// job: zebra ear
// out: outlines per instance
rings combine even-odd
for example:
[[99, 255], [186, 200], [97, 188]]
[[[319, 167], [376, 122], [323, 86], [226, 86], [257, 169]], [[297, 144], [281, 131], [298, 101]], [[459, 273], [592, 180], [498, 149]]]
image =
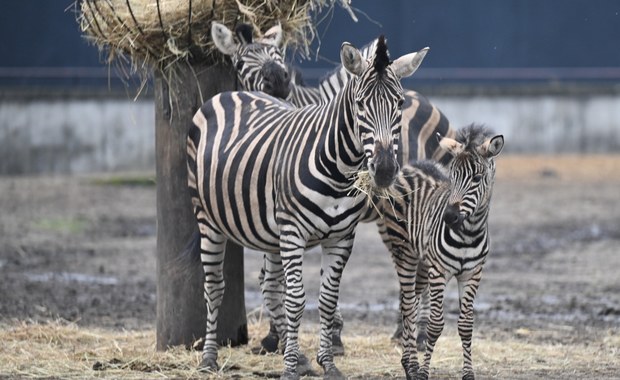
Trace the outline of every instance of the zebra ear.
[[422, 62], [425, 56], [429, 50], [429, 47], [426, 47], [417, 52], [408, 54], [401, 57], [397, 59], [392, 63], [392, 67], [395, 73], [399, 78], [403, 78], [411, 76], [418, 68]]
[[234, 40], [233, 32], [224, 25], [217, 22], [212, 22], [211, 33], [212, 38], [216, 46], [223, 54], [228, 55], [233, 55], [237, 49], [238, 45]]
[[444, 149], [454, 156], [464, 151], [464, 145], [453, 139], [446, 137], [442, 137], [438, 134], [437, 134], [440, 139], [439, 142], [440, 147]]
[[344, 42], [341, 47], [340, 54], [341, 62], [344, 68], [349, 72], [354, 75], [358, 76], [362, 74], [368, 65], [367, 61], [363, 58], [359, 50], [354, 47], [348, 42]]
[[263, 37], [257, 41], [265, 44], [269, 44], [274, 46], [280, 48], [282, 43], [283, 37], [283, 33], [282, 28], [280, 22], [266, 31]]
[[503, 135], [497, 135], [492, 138], [487, 140], [479, 146], [477, 147], [477, 151], [483, 156], [489, 158], [497, 156], [501, 151], [504, 145], [504, 140]]

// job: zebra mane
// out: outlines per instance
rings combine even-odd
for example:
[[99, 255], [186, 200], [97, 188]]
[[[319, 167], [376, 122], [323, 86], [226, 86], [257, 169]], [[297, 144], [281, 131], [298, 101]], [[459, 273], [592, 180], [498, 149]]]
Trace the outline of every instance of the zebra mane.
[[240, 41], [245, 44], [251, 44], [253, 41], [253, 28], [252, 26], [248, 24], [242, 23], [237, 26], [235, 30], [235, 33]]
[[469, 151], [473, 150], [481, 144], [488, 138], [493, 136], [494, 134], [492, 130], [483, 125], [472, 124], [458, 130], [455, 139], [465, 145], [465, 150]]
[[387, 66], [391, 63], [384, 35], [381, 35], [378, 40], [376, 45], [376, 49], [374, 59], [374, 68], [377, 73], [382, 74]]
[[418, 160], [409, 163], [409, 165], [418, 169], [428, 176], [433, 178], [438, 181], [450, 181], [446, 172], [446, 167], [439, 163], [433, 160]]

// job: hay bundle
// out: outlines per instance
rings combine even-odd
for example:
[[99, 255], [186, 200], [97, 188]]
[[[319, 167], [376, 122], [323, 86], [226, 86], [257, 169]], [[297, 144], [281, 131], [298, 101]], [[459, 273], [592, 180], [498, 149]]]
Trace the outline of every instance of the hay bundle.
[[90, 40], [100, 47], [106, 49], [108, 61], [112, 61], [120, 54], [130, 57], [134, 69], [153, 67], [163, 69], [182, 59], [190, 62], [218, 59], [215, 47], [210, 38], [211, 20], [217, 20], [232, 29], [240, 22], [251, 23], [258, 30], [263, 30], [280, 22], [284, 31], [285, 38], [284, 45], [300, 51], [306, 57], [309, 53], [309, 46], [316, 34], [312, 21], [312, 14], [328, 4], [329, 0], [81, 0], [78, 21], [83, 32]]

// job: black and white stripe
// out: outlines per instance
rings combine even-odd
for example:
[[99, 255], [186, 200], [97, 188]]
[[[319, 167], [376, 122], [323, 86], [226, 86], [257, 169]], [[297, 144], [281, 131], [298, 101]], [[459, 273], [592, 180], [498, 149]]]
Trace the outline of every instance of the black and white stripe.
[[[399, 162], [403, 164], [416, 160], [431, 159], [445, 163], [451, 158], [445, 154], [445, 150], [439, 149], [437, 139], [433, 137], [438, 133], [447, 137], [454, 137], [454, 131], [450, 126], [449, 121], [444, 114], [423, 95], [415, 91], [405, 89], [402, 120], [402, 136], [399, 151]], [[350, 74], [340, 66], [339, 66], [320, 80], [319, 89], [322, 101], [326, 101], [334, 97], [351, 78]], [[368, 57], [378, 40], [374, 40], [360, 49], [364, 57]]]
[[[269, 308], [277, 313], [278, 295], [284, 293], [286, 324], [285, 370], [282, 378], [297, 378], [298, 330], [305, 304], [305, 296], [301, 267], [305, 248], [321, 244], [323, 249], [322, 281], [319, 302], [321, 321], [320, 347], [316, 358], [329, 376], [342, 377], [332, 361], [331, 332], [341, 274], [351, 252], [355, 228], [366, 206], [363, 198], [352, 195], [350, 190], [357, 172], [366, 164], [375, 187], [389, 187], [399, 171], [394, 148], [400, 132], [400, 120], [403, 91], [398, 79], [413, 74], [423, 59], [427, 49], [406, 55], [390, 63], [385, 44], [381, 38], [372, 60], [364, 60], [357, 49], [346, 43], [341, 48], [341, 61], [354, 77], [335, 98], [326, 104], [296, 109], [289, 104], [260, 92], [230, 92], [219, 94], [204, 104], [194, 117], [188, 138], [188, 182], [200, 233], [200, 253], [205, 276], [205, 296], [208, 311], [206, 339], [201, 367], [216, 369], [217, 352], [216, 335], [218, 312], [224, 289], [223, 271], [224, 245], [228, 239], [246, 247], [266, 252], [270, 269], [264, 272], [266, 277], [285, 275], [285, 291], [277, 278], [265, 278], [272, 288], [267, 289]], [[283, 323], [285, 318], [276, 318], [277, 323]]]
[[[501, 151], [504, 141], [502, 135], [494, 136], [486, 129], [478, 126], [470, 126], [458, 131], [456, 139], [442, 138], [439, 144], [454, 157], [446, 169], [434, 162], [422, 161], [403, 168], [402, 174], [392, 188], [395, 194], [392, 201], [380, 200], [380, 206], [384, 212], [386, 229], [383, 233], [383, 240], [391, 251], [400, 283], [401, 311], [403, 319], [403, 353], [401, 361], [408, 378], [428, 379], [430, 362], [435, 344], [443, 329], [443, 300], [447, 282], [454, 276], [458, 281], [460, 304], [458, 330], [462, 341], [464, 360], [463, 379], [474, 379], [471, 354], [471, 345], [473, 326], [473, 302], [480, 282], [482, 269], [489, 251], [489, 243], [487, 226], [495, 169], [494, 159]], [[419, 369], [415, 342], [416, 320], [420, 295], [428, 285], [430, 292], [430, 317], [427, 330], [428, 337], [423, 363]]]
[[286, 98], [290, 92], [290, 79], [280, 46], [282, 39], [282, 30], [279, 24], [271, 28], [259, 39], [254, 39], [252, 26], [248, 24], [239, 24], [234, 33], [222, 24], [213, 21], [211, 29], [211, 36], [214, 43], [220, 52], [230, 57], [237, 74], [237, 79], [242, 89], [248, 91], [262, 91], [279, 98]]

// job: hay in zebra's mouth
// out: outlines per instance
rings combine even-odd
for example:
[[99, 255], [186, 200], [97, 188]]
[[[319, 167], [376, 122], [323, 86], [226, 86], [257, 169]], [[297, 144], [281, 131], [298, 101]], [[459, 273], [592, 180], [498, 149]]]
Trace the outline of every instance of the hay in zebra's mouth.
[[369, 206], [374, 208], [378, 212], [381, 217], [383, 217], [383, 213], [376, 203], [386, 200], [391, 204], [393, 199], [400, 196], [394, 189], [393, 185], [386, 188], [380, 188], [376, 187], [372, 178], [368, 170], [361, 170], [356, 173], [355, 180], [352, 186], [352, 193], [356, 196], [363, 195], [367, 197], [367, 202]]

